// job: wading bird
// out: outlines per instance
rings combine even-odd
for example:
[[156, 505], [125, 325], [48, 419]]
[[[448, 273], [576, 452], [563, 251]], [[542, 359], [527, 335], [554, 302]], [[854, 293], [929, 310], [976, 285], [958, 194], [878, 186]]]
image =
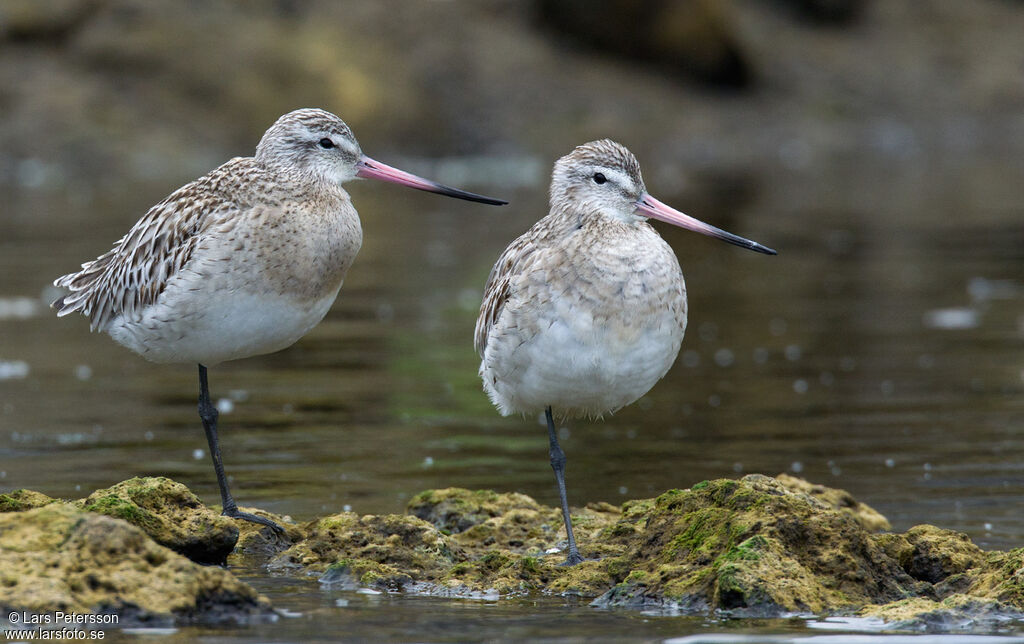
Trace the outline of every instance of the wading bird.
[[319, 109], [300, 109], [281, 116], [264, 134], [253, 157], [235, 158], [179, 189], [151, 208], [110, 251], [53, 283], [71, 291], [53, 303], [60, 317], [78, 311], [90, 318], [91, 329], [108, 333], [115, 341], [156, 363], [199, 363], [199, 412], [209, 445], [226, 516], [281, 528], [267, 519], [239, 511], [227, 484], [218, 441], [216, 408], [210, 401], [206, 367], [230, 360], [274, 352], [290, 346], [322, 320], [335, 299], [362, 242], [361, 220], [341, 184], [359, 177], [377, 179], [462, 199], [501, 206], [507, 202], [451, 188], [401, 171], [365, 156], [348, 126], [336, 115]]
[[582, 562], [573, 534], [564, 480], [565, 456], [557, 440], [554, 417], [599, 417], [632, 403], [651, 389], [668, 371], [678, 354], [687, 321], [686, 289], [680, 265], [671, 248], [646, 220], [653, 218], [762, 253], [775, 255], [775, 251], [697, 220], [667, 206], [647, 193], [636, 157], [623, 146], [607, 139], [584, 144], [555, 163], [552, 175], [549, 214], [507, 247], [489, 274], [475, 331], [475, 347], [482, 360], [479, 371], [486, 393], [502, 415], [545, 413], [548, 431], [550, 461], [555, 475], [568, 541], [567, 566]]

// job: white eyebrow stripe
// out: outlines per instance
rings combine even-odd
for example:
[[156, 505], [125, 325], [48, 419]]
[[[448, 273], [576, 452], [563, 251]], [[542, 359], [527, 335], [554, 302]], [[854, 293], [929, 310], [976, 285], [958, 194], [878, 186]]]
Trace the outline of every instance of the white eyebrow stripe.
[[343, 149], [344, 151], [357, 156], [361, 153], [356, 144], [346, 137], [332, 137], [338, 147]]

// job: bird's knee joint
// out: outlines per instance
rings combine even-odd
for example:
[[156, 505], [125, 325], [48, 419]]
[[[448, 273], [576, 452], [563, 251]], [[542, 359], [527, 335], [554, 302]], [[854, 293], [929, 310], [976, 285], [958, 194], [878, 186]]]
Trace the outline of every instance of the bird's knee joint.
[[198, 406], [198, 412], [200, 417], [204, 422], [211, 423], [215, 423], [219, 417], [219, 413], [217, 409], [214, 405], [204, 401], [201, 401]]

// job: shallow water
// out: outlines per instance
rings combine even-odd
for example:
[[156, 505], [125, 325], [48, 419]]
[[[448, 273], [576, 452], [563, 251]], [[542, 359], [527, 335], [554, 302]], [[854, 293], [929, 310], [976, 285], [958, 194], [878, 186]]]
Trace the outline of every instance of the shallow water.
[[[849, 491], [887, 516], [898, 531], [923, 522], [965, 532], [983, 548], [1013, 548], [1024, 542], [1024, 438], [1024, 228], [1014, 185], [1000, 182], [1000, 199], [971, 211], [949, 194], [986, 190], [986, 177], [969, 176], [928, 193], [895, 178], [845, 176], [835, 187], [843, 199], [796, 197], [799, 181], [758, 180], [743, 203], [685, 203], [685, 195], [659, 194], [655, 178], [647, 180], [654, 195], [710, 222], [778, 249], [779, 257], [766, 257], [658, 224], [677, 252], [687, 278], [691, 315], [680, 358], [668, 376], [638, 403], [602, 421], [570, 421], [562, 431], [571, 504], [648, 497], [710, 478], [787, 472]], [[332, 311], [321, 325], [289, 350], [212, 368], [209, 384], [220, 402], [223, 452], [237, 501], [303, 520], [349, 508], [362, 513], [401, 512], [410, 496], [423, 489], [452, 486], [524, 492], [549, 505], [558, 503], [547, 457], [546, 433], [536, 419], [499, 418], [480, 389], [471, 337], [483, 283], [497, 254], [545, 210], [542, 185], [504, 191], [497, 182], [466, 187], [507, 197], [515, 205], [494, 209], [363, 182], [351, 190], [362, 215], [366, 242]], [[0, 491], [24, 487], [71, 499], [135, 475], [166, 475], [184, 483], [210, 504], [220, 501], [195, 408], [196, 376], [193, 365], [150, 365], [97, 334], [78, 315], [58, 320], [47, 307], [51, 279], [102, 253], [174, 181], [109, 197], [71, 198], [60, 192], [25, 191], [11, 197], [0, 223]], [[491, 602], [360, 594], [322, 589], [314, 582], [266, 578], [247, 570], [258, 589], [295, 616], [253, 629], [179, 631], [166, 639], [229, 641], [250, 637], [300, 641], [328, 631], [358, 638], [458, 640], [506, 637], [555, 640], [637, 638], [653, 640], [707, 633], [806, 636], [815, 634], [801, 619], [735, 622], [602, 611], [562, 598]], [[874, 190], [861, 201], [855, 182], [871, 180]]]

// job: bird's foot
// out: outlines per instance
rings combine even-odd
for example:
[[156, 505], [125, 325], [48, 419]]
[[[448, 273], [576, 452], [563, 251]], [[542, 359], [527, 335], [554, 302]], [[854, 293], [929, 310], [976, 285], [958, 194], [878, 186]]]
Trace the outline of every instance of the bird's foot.
[[285, 530], [275, 522], [269, 519], [238, 510], [237, 506], [234, 508], [225, 508], [221, 514], [231, 518], [245, 520], [254, 523], [262, 524], [271, 528], [278, 534], [284, 534]]
[[570, 567], [578, 564], [584, 561], [584, 558], [575, 550], [570, 550], [566, 560], [557, 565], [560, 567]]

